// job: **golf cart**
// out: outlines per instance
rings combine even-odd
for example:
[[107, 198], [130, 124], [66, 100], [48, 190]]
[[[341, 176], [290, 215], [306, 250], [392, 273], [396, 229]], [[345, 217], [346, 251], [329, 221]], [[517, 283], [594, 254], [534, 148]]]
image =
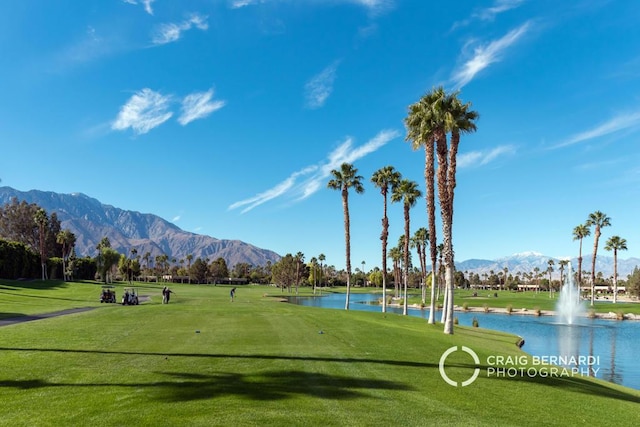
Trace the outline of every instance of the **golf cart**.
[[126, 288], [125, 287], [124, 292], [122, 299], [122, 305], [138, 305], [139, 303], [138, 294], [136, 289], [134, 288]]
[[111, 285], [103, 285], [100, 297], [100, 302], [103, 303], [116, 303], [116, 296], [115, 287]]

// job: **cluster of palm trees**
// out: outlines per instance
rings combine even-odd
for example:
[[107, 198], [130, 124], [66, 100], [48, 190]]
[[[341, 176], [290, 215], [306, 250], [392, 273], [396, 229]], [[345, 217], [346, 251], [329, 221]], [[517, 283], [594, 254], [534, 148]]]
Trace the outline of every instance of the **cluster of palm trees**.
[[[458, 97], [458, 92], [447, 93], [441, 86], [427, 93], [417, 102], [409, 106], [409, 111], [405, 121], [407, 132], [406, 140], [411, 141], [413, 149], [425, 147], [425, 174], [427, 214], [429, 228], [427, 233], [430, 244], [430, 256], [433, 272], [435, 268], [437, 254], [435, 200], [436, 181], [435, 176], [437, 159], [437, 185], [442, 227], [442, 248], [445, 270], [445, 298], [443, 314], [444, 332], [453, 335], [453, 317], [454, 257], [452, 236], [454, 191], [456, 186], [456, 160], [461, 134], [475, 131], [478, 113], [471, 109], [471, 103], [463, 103]], [[403, 202], [405, 226], [403, 284], [405, 289], [404, 308], [405, 315], [407, 304], [406, 292], [409, 262], [409, 210], [422, 195], [415, 182], [401, 179], [400, 174], [391, 167], [387, 166], [375, 172], [371, 179], [384, 197], [384, 207], [382, 223], [383, 311], [386, 310], [386, 256], [388, 233], [387, 198], [390, 188], [392, 192], [391, 201]], [[349, 188], [358, 193], [364, 192], [362, 178], [352, 164], [344, 163], [340, 168], [331, 171], [332, 177], [328, 184], [329, 189], [341, 190], [344, 217], [346, 257], [347, 291], [345, 309], [349, 310], [350, 279], [351, 273], [349, 208], [348, 204]], [[435, 286], [432, 282], [429, 323], [435, 323]]]
[[[594, 238], [591, 271], [591, 276], [590, 305], [593, 306], [595, 298], [596, 260], [599, 242], [602, 228], [611, 226], [611, 219], [604, 213], [599, 210], [589, 214], [586, 221], [573, 229], [573, 239], [579, 241], [578, 272], [578, 283], [581, 288], [582, 284], [582, 242], [584, 238], [591, 235], [591, 226], [594, 230]], [[614, 290], [613, 302], [617, 304], [617, 253], [621, 250], [627, 250], [627, 240], [616, 235], [609, 238], [605, 243], [605, 250], [613, 251], [614, 259], [614, 272], [613, 276]]]

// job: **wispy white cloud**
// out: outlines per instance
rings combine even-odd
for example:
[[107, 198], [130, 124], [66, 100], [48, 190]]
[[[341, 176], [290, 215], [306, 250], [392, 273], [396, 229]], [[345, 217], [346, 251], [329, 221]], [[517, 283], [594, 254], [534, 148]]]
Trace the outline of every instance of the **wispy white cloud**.
[[142, 0], [139, 2], [136, 0], [122, 0], [126, 3], [134, 5], [141, 4], [143, 5], [145, 10], [148, 14], [153, 15], [152, 2], [153, 4], [155, 0]]
[[220, 109], [224, 106], [226, 102], [221, 100], [212, 101], [214, 93], [213, 88], [205, 92], [198, 92], [187, 95], [183, 100], [181, 109], [182, 113], [178, 120], [179, 123], [183, 126], [195, 120], [203, 118], [215, 111]]
[[168, 120], [174, 114], [169, 111], [170, 96], [164, 96], [159, 93], [147, 88], [145, 88], [133, 95], [122, 107], [116, 119], [110, 127], [114, 130], [125, 130], [130, 127], [136, 134], [144, 134]]
[[152, 44], [159, 45], [170, 43], [179, 40], [183, 32], [187, 31], [195, 27], [196, 28], [204, 31], [208, 29], [207, 17], [197, 14], [192, 14], [187, 20], [177, 23], [160, 24], [156, 29], [152, 37]]
[[249, 6], [255, 4], [264, 2], [264, 0], [233, 0], [231, 3], [231, 8], [235, 9]]
[[175, 216], [172, 220], [172, 222], [177, 222], [182, 218], [180, 217], [182, 216], [179, 215]]
[[606, 122], [586, 131], [578, 133], [568, 138], [563, 142], [552, 147], [552, 149], [560, 148], [588, 141], [597, 138], [622, 131], [634, 131], [640, 128], [640, 111], [631, 113], [623, 114], [614, 117]]
[[316, 109], [323, 106], [333, 90], [333, 85], [336, 77], [336, 73], [339, 62], [335, 61], [319, 73], [313, 77], [306, 83], [304, 88], [305, 96], [305, 104], [307, 108]]
[[457, 160], [457, 167], [462, 169], [463, 168], [482, 166], [491, 162], [502, 156], [515, 154], [516, 149], [511, 145], [506, 145], [504, 146], [499, 146], [487, 151], [473, 151], [458, 155]]
[[477, 20], [484, 21], [493, 21], [496, 17], [498, 15], [502, 13], [516, 8], [522, 5], [526, 0], [497, 0], [489, 7], [475, 9], [471, 16], [468, 18], [454, 23], [451, 29], [452, 31], [460, 27], [464, 27]]
[[502, 53], [529, 31], [531, 26], [529, 21], [519, 27], [511, 31], [501, 38], [484, 45], [474, 48], [472, 57], [468, 59], [452, 73], [451, 81], [456, 89], [460, 89], [471, 81], [478, 73], [486, 68], [491, 64], [502, 60]]
[[348, 138], [328, 155], [327, 159], [315, 165], [308, 166], [294, 173], [273, 187], [250, 198], [233, 203], [229, 206], [229, 210], [245, 207], [240, 213], [245, 213], [264, 203], [279, 197], [287, 195], [297, 201], [305, 199], [321, 189], [324, 181], [329, 177], [331, 170], [338, 168], [343, 162], [351, 163], [377, 150], [388, 142], [398, 137], [400, 133], [394, 130], [383, 130], [362, 146], [353, 147], [353, 140]]
[[[331, 3], [338, 4], [355, 4], [363, 7], [371, 13], [376, 14], [392, 8], [395, 2], [394, 0], [333, 0]], [[230, 7], [233, 9], [237, 9], [249, 6], [267, 3], [284, 2], [287, 0], [230, 0]], [[320, 5], [329, 3], [325, 0], [305, 0], [310, 4], [320, 4]], [[297, 3], [301, 0], [288, 0], [290, 3]]]

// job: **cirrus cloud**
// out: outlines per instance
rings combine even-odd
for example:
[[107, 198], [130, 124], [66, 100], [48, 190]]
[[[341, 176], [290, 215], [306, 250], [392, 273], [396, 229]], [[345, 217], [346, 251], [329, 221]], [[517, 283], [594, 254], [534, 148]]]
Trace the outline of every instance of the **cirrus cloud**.
[[163, 95], [148, 88], [144, 88], [133, 95], [122, 107], [116, 119], [111, 126], [113, 130], [125, 130], [130, 127], [136, 134], [144, 134], [168, 120], [174, 114], [169, 111], [170, 97]]

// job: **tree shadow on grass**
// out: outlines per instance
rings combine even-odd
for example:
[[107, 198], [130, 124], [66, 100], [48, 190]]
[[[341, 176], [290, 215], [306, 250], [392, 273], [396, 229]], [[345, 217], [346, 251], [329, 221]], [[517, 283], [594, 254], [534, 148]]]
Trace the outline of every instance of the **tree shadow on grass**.
[[[562, 389], [568, 392], [585, 394], [632, 402], [636, 403], [640, 403], [640, 395], [624, 391], [614, 387], [614, 383], [610, 385], [602, 380], [598, 382], [592, 379], [578, 375], [572, 376], [569, 374], [562, 376], [559, 374], [553, 375], [549, 375], [547, 370], [553, 365], [547, 365], [535, 366], [536, 371], [527, 372], [527, 369], [532, 367], [515, 367], [515, 371], [507, 371], [503, 374], [496, 374], [494, 370], [490, 376], [488, 373], [490, 369], [497, 369], [496, 366], [468, 364], [451, 364], [447, 363], [447, 368], [461, 368], [469, 372], [464, 379], [470, 379], [476, 369], [480, 369], [479, 379], [486, 379], [497, 382], [501, 388], [510, 383], [515, 387], [518, 387], [518, 383], [534, 383], [558, 389]], [[508, 370], [510, 366], [502, 366], [498, 367]], [[547, 369], [541, 372], [541, 367]], [[561, 371], [563, 368], [555, 366]]]
[[[515, 383], [517, 382], [534, 383], [550, 387], [562, 389], [569, 392], [600, 396], [618, 400], [622, 400], [636, 403], [640, 403], [640, 396], [620, 390], [609, 385], [602, 380], [602, 382], [597, 382], [585, 377], [576, 374], [576, 376], [564, 376], [554, 375], [544, 376], [537, 374], [527, 374], [525, 368], [525, 374], [512, 377], [499, 377], [493, 376], [487, 377], [488, 379]], [[487, 372], [485, 367], [483, 372]]]
[[282, 400], [299, 396], [336, 400], [372, 397], [368, 390], [394, 390], [407, 391], [414, 390], [411, 386], [395, 381], [350, 377], [300, 371], [281, 370], [253, 374], [221, 373], [209, 375], [186, 373], [164, 373], [170, 380], [144, 383], [116, 383], [94, 384], [49, 382], [41, 379], [14, 381], [10, 380], [0, 381], [0, 387], [13, 388], [24, 390], [57, 387], [122, 387], [138, 389], [148, 389], [150, 398], [168, 402], [182, 402], [214, 398], [224, 396], [237, 396], [258, 401]]

